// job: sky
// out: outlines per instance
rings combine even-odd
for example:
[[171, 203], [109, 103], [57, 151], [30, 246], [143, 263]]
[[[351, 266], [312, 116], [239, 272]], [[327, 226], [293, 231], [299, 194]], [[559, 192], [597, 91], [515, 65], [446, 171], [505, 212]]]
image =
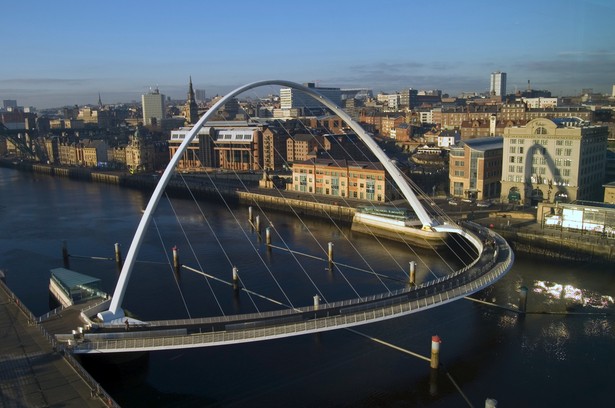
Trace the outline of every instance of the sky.
[[[171, 98], [185, 99], [190, 76], [196, 89], [204, 89], [208, 96], [223, 94], [246, 83], [267, 79], [283, 79], [299, 83], [316, 82], [319, 86], [349, 88], [355, 87], [370, 88], [376, 93], [408, 89], [439, 89], [451, 95], [467, 92], [485, 92], [489, 90], [490, 72], [507, 72], [507, 92], [526, 88], [529, 79], [533, 89], [548, 89], [555, 95], [578, 95], [584, 87], [610, 94], [615, 83], [615, 3], [611, 0], [517, 0], [513, 1], [453, 0], [318, 0], [296, 2], [287, 0], [179, 1], [140, 0], [72, 1], [20, 0], [3, 2], [0, 26], [0, 100], [16, 99], [19, 105], [43, 108], [97, 103], [99, 92], [105, 104], [139, 101], [141, 95], [156, 87]], [[278, 93], [279, 88], [258, 89], [261, 94]]]

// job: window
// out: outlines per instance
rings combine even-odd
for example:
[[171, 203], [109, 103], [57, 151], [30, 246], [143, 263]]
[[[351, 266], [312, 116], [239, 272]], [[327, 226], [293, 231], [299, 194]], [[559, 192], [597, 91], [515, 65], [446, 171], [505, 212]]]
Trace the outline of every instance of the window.
[[517, 166], [517, 172], [519, 173], [523, 173], [523, 166]]
[[567, 156], [571, 156], [572, 154], [572, 149], [568, 148], [566, 148], [564, 152], [564, 155]]
[[557, 156], [561, 156], [562, 154], [563, 149], [561, 148], [557, 148], [555, 149], [555, 153]]
[[510, 146], [509, 149], [509, 153], [513, 153], [512, 154], [516, 153], [516, 146]]
[[524, 157], [521, 156], [517, 157], [517, 163], [523, 163], [523, 158]]
[[515, 163], [515, 156], [510, 156], [509, 158], [509, 162], [511, 163]]
[[539, 127], [537, 128], [536, 128], [534, 133], [537, 134], [547, 134], [547, 130], [543, 127]]
[[509, 172], [515, 172], [515, 166], [513, 165], [509, 165]]

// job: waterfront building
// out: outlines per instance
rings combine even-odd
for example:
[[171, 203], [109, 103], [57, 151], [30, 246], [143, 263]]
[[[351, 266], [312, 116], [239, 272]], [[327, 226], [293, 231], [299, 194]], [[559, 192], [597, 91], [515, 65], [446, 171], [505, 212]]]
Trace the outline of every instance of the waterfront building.
[[318, 150], [323, 150], [323, 137], [319, 135], [315, 135], [308, 133], [300, 133], [288, 138], [286, 142], [287, 144], [287, 158], [289, 162], [298, 162], [307, 160], [309, 155], [315, 155]]
[[450, 195], [456, 197], [481, 200], [500, 197], [500, 182], [502, 170], [503, 142], [503, 137], [487, 137], [463, 141], [456, 145], [450, 147], [449, 173], [450, 185]]
[[552, 203], [538, 203], [537, 221], [541, 226], [561, 229], [582, 231], [594, 234], [598, 234], [611, 238], [615, 238], [615, 204], [580, 200], [570, 203], [564, 203], [560, 202]]
[[499, 96], [503, 98], [506, 94], [506, 83], [507, 73], [498, 71], [491, 73], [490, 81], [490, 94], [494, 96]]
[[292, 191], [335, 197], [357, 199], [375, 202], [384, 202], [393, 198], [393, 194], [387, 188], [387, 177], [384, 168], [380, 163], [363, 162], [338, 161], [331, 159], [312, 159], [301, 162], [294, 162], [292, 169], [292, 181], [286, 188]]
[[286, 164], [288, 160], [287, 155], [287, 140], [290, 138], [289, 131], [280, 126], [273, 126], [269, 125], [262, 131], [263, 145], [262, 149], [263, 153], [263, 169], [269, 171], [274, 171], [282, 169]]
[[164, 95], [160, 93], [158, 87], [152, 91], [146, 94], [143, 94], [141, 98], [142, 100], [143, 124], [147, 126], [160, 126], [165, 116], [165, 110]]
[[567, 118], [555, 119], [539, 118], [529, 121], [526, 125], [506, 128], [504, 134], [504, 162], [502, 168], [502, 201], [535, 205], [540, 202], [587, 200], [596, 200], [602, 193], [601, 189], [604, 182], [608, 127], [591, 125], [577, 118]]
[[126, 159], [126, 165], [131, 173], [153, 171], [155, 166], [154, 165], [155, 161], [154, 156], [154, 147], [152, 143], [148, 143], [143, 137], [141, 131], [138, 126], [137, 128], [129, 140], [129, 142], [125, 149]]

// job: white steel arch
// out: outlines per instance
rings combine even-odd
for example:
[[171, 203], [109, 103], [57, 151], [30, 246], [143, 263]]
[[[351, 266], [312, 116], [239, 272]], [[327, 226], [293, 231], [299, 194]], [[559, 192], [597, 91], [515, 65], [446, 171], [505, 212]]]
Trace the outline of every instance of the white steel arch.
[[146, 231], [149, 226], [153, 214], [178, 162], [203, 125], [226, 103], [232, 98], [248, 90], [262, 86], [275, 85], [289, 87], [306, 93], [336, 113], [341, 119], [345, 121], [374, 154], [388, 172], [423, 224], [423, 229], [431, 229], [437, 226], [436, 222], [429, 216], [399, 170], [391, 161], [370, 136], [345, 112], [328, 99], [311, 88], [287, 80], [264, 80], [247, 84], [239, 87], [223, 97], [216, 103], [203, 115], [186, 136], [167, 166], [160, 179], [149, 201], [140, 221], [125, 259], [108, 311], [101, 312], [97, 316], [104, 322], [125, 317], [121, 307], [130, 276]]

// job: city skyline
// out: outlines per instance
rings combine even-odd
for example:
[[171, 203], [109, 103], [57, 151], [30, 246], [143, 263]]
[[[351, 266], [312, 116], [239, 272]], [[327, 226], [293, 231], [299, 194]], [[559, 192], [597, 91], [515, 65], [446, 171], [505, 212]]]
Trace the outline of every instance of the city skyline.
[[[225, 93], [240, 85], [257, 80], [276, 78], [299, 82], [315, 82], [321, 86], [370, 88], [375, 92], [390, 92], [406, 88], [435, 89], [454, 95], [464, 92], [488, 92], [491, 72], [507, 72], [507, 93], [526, 88], [529, 79], [533, 89], [548, 89], [555, 95], [575, 95], [588, 87], [599, 93], [610, 93], [615, 79], [615, 51], [609, 43], [615, 36], [615, 28], [609, 23], [615, 7], [605, 0], [561, 1], [522, 1], [504, 4], [481, 1], [466, 3], [444, 0], [428, 4], [386, 0], [376, 4], [343, 0], [334, 2], [314, 1], [305, 6], [293, 6], [279, 1], [261, 2], [237, 1], [231, 10], [223, 4], [186, 1], [180, 9], [170, 9], [167, 3], [156, 1], [116, 2], [105, 8], [77, 1], [47, 2], [14, 2], [3, 5], [5, 20], [0, 28], [3, 41], [3, 62], [0, 66], [0, 99], [16, 99], [21, 106], [34, 106], [40, 109], [68, 105], [97, 104], [99, 91], [104, 103], [139, 101], [143, 94], [156, 87], [164, 94], [174, 99], [185, 99], [188, 81], [191, 75], [195, 89], [205, 89], [209, 97]], [[278, 93], [273, 88], [262, 93]]]

